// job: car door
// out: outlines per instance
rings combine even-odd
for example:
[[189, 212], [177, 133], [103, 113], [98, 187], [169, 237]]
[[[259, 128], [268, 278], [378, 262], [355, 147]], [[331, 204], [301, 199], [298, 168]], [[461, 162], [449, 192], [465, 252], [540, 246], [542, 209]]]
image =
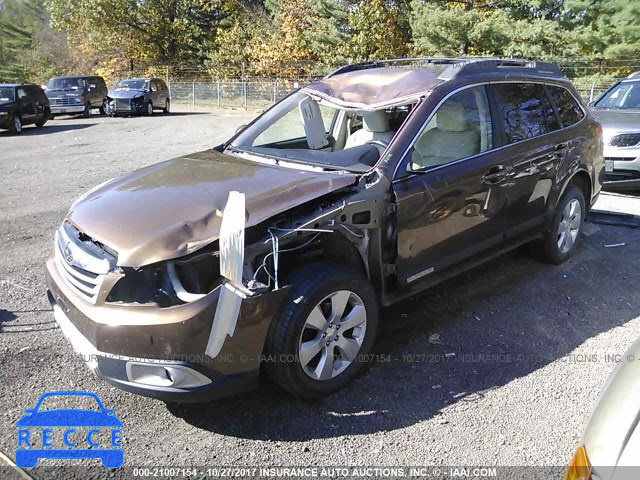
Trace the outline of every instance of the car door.
[[159, 84], [156, 79], [152, 79], [150, 83], [151, 87], [150, 98], [155, 108], [163, 106], [163, 102], [161, 98], [161, 92], [159, 88]]
[[160, 86], [161, 101], [161, 105], [165, 108], [166, 108], [168, 100], [169, 100], [169, 92], [168, 88], [166, 84], [163, 80], [158, 80], [159, 88]]
[[17, 98], [19, 107], [19, 111], [21, 116], [23, 125], [29, 124], [35, 122], [35, 109], [34, 98], [29, 95], [28, 91], [27, 86], [18, 86], [16, 89]]
[[474, 86], [457, 92], [444, 99], [431, 115], [400, 164], [393, 184], [397, 213], [397, 258], [396, 267], [398, 278], [406, 284], [413, 284], [458, 262], [501, 242], [503, 238], [506, 200], [502, 185], [509, 177], [502, 169], [502, 159], [494, 148], [493, 125], [485, 86]]
[[548, 217], [548, 203], [554, 183], [555, 174], [566, 144], [563, 140], [563, 135], [559, 128], [559, 119], [550, 104], [543, 85], [531, 82], [510, 82], [490, 84], [489, 90], [496, 112], [496, 127], [500, 133], [499, 145], [503, 148], [505, 155], [505, 166], [511, 170], [511, 176], [505, 187], [508, 187], [506, 215], [506, 233], [509, 238], [539, 229]]

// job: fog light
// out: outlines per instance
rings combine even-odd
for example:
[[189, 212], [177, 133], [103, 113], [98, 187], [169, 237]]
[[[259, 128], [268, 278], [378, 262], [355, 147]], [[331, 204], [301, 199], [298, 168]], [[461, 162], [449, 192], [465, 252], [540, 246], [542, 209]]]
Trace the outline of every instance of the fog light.
[[584, 446], [579, 446], [570, 462], [566, 474], [565, 472], [564, 480], [591, 480], [591, 469]]
[[169, 388], [192, 388], [202, 386], [212, 382], [209, 378], [193, 369], [182, 365], [160, 364], [151, 361], [147, 363], [137, 362], [128, 362], [126, 365], [126, 370], [129, 381], [140, 384], [149, 386]]

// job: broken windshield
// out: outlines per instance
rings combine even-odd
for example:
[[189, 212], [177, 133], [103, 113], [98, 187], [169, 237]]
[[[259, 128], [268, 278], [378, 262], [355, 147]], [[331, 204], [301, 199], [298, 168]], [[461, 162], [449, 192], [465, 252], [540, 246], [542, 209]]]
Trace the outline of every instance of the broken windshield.
[[404, 105], [371, 111], [363, 111], [340, 107], [327, 100], [317, 99], [301, 90], [291, 95], [258, 118], [254, 123], [239, 134], [229, 147], [229, 153], [244, 153], [244, 158], [258, 157], [332, 169], [355, 171], [361, 172], [373, 168], [397, 131], [408, 115], [412, 105]]

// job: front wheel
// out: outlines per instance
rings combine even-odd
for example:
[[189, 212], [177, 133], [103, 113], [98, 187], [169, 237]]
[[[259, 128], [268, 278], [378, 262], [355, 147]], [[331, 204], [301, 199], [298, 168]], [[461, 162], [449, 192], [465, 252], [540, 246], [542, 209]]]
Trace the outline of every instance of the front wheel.
[[10, 123], [11, 127], [10, 128], [10, 132], [17, 135], [22, 133], [23, 127], [20, 115], [15, 114], [17, 115], [14, 115]]
[[149, 101], [146, 106], [146, 113], [148, 116], [152, 116], [153, 114], [153, 105], [151, 101]]
[[300, 398], [320, 398], [344, 387], [354, 379], [370, 360], [369, 353], [375, 340], [378, 321], [378, 302], [370, 283], [362, 275], [333, 263], [321, 262], [304, 267], [296, 272], [290, 279], [292, 286], [279, 318], [271, 325], [265, 347], [267, 354], [265, 367], [271, 378], [283, 388]]
[[91, 105], [88, 103], [86, 103], [82, 114], [84, 118], [89, 118], [91, 115]]
[[545, 234], [544, 238], [532, 244], [532, 252], [535, 257], [552, 264], [560, 264], [569, 258], [574, 252], [582, 231], [586, 214], [586, 204], [582, 190], [575, 186], [570, 186], [562, 197], [552, 221], [550, 230]]

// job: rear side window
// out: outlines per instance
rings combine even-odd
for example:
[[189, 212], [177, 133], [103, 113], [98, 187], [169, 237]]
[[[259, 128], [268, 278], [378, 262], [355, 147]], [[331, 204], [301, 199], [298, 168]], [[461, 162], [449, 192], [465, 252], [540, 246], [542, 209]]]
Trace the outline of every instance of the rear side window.
[[545, 94], [540, 85], [529, 83], [508, 83], [491, 85], [497, 108], [497, 119], [505, 135], [505, 145], [535, 137], [546, 133], [552, 130], [547, 125], [547, 111], [544, 104]]
[[578, 122], [584, 117], [584, 113], [576, 100], [568, 90], [562, 87], [554, 86], [547, 86], [548, 90], [555, 105], [562, 123], [563, 127], [568, 127]]

